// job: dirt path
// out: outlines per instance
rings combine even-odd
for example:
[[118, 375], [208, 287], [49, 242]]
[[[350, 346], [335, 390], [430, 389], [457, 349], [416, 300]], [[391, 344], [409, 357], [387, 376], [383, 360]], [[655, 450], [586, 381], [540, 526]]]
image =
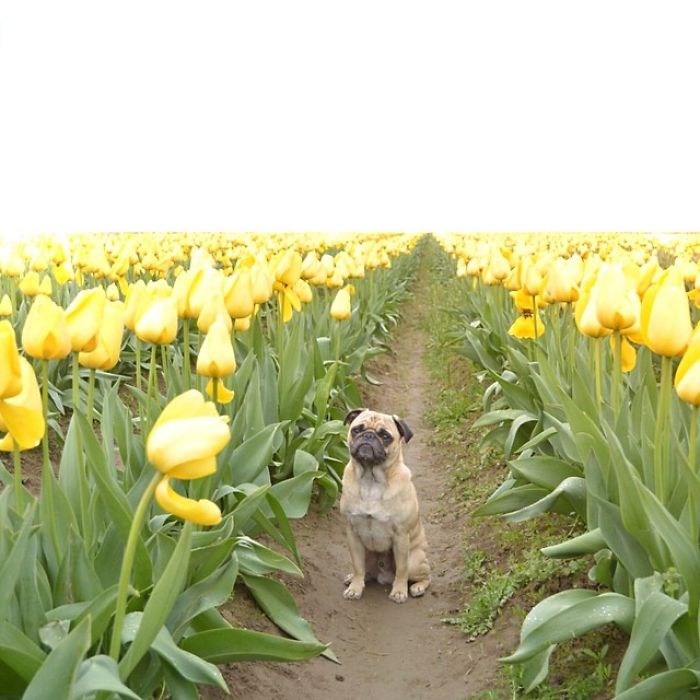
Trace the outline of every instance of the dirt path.
[[320, 657], [304, 664], [237, 664], [224, 672], [234, 697], [243, 700], [297, 699], [312, 700], [354, 700], [366, 698], [381, 700], [460, 700], [488, 687], [496, 672], [497, 658], [513, 648], [519, 625], [506, 620], [485, 637], [469, 644], [459, 630], [440, 621], [463, 607], [462, 575], [464, 560], [464, 533], [469, 531], [468, 516], [450, 494], [449, 482], [452, 466], [449, 453], [432, 444], [432, 432], [424, 418], [437, 392], [428, 375], [424, 360], [428, 338], [422, 327], [429, 310], [423, 300], [427, 275], [420, 275], [413, 297], [404, 305], [402, 321], [395, 334], [391, 353], [375, 363], [369, 373], [383, 384], [369, 387], [364, 396], [367, 407], [402, 416], [415, 434], [403, 453], [413, 472], [429, 544], [433, 574], [431, 587], [424, 597], [399, 606], [388, 599], [388, 588], [369, 583], [360, 602], [343, 600], [343, 575], [351, 570], [342, 520], [336, 506], [328, 515], [313, 513], [294, 525], [297, 542], [304, 561], [305, 580], [287, 580], [304, 617], [311, 622], [318, 638], [333, 645], [341, 666]]

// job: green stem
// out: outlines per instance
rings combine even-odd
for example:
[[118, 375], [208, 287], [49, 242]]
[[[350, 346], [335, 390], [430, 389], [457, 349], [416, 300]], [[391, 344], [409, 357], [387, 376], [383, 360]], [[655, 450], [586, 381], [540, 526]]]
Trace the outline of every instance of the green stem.
[[596, 399], [599, 406], [602, 402], [602, 389], [601, 366], [601, 349], [600, 344], [602, 340], [601, 338], [593, 338], [594, 362], [595, 385], [596, 395]]
[[156, 488], [163, 476], [160, 472], [156, 472], [146, 488], [137, 506], [130, 529], [123, 558], [118, 585], [117, 597], [115, 607], [115, 615], [110, 646], [109, 654], [115, 661], [119, 660], [120, 643], [123, 623], [125, 617], [129, 582], [137, 545], [140, 535], [142, 524]]
[[94, 396], [96, 371], [93, 367], [90, 370], [88, 387], [87, 402], [87, 418], [90, 425], [93, 425], [94, 413]]
[[79, 361], [79, 354], [76, 352], [72, 352], [72, 389], [73, 409], [76, 413], [80, 411], [80, 394]]
[[191, 369], [189, 331], [189, 319], [185, 316], [183, 319], [183, 364], [184, 386], [185, 391], [191, 389]]
[[575, 354], [577, 335], [577, 329], [574, 317], [573, 305], [570, 301], [567, 305], [567, 310], [566, 321], [568, 325], [568, 354], [570, 381], [570, 385], [572, 389], [572, 396], [573, 394], [573, 379], [575, 375]]
[[212, 399], [215, 405], [217, 405], [219, 400], [218, 396], [219, 382], [219, 378], [212, 378]]
[[622, 379], [621, 358], [621, 348], [622, 338], [619, 331], [614, 331], [613, 336], [613, 374], [611, 382], [611, 404], [613, 412], [613, 419], [615, 421], [619, 412], [620, 396], [620, 391]]
[[[692, 475], [696, 476], [696, 455], [697, 433], [698, 406], [694, 405], [691, 410], [688, 445], [688, 467]], [[697, 503], [693, 488], [690, 488], [688, 498], [689, 520], [689, 528], [691, 539], [694, 545], [697, 545], [698, 539], [698, 526]]]
[[[142, 377], [141, 354], [141, 340], [136, 335], [135, 344], [136, 377], [136, 387], [140, 394], [142, 391]], [[139, 428], [143, 433], [144, 429], [144, 420], [141, 399], [139, 395], [137, 402], [139, 418]]]
[[15, 495], [17, 510], [20, 515], [23, 511], [24, 503], [22, 477], [21, 456], [20, 451], [15, 441], [13, 439], [13, 465], [14, 477]]
[[670, 467], [668, 456], [668, 427], [670, 416], [672, 381], [672, 358], [663, 356], [661, 360], [661, 375], [657, 408], [654, 450], [654, 484], [656, 496], [666, 505], [667, 491], [668, 476], [667, 471]]
[[50, 472], [49, 447], [48, 437], [49, 433], [48, 416], [48, 360], [44, 359], [42, 363], [42, 407], [45, 423], [45, 430], [42, 439], [43, 469], [46, 472]]
[[154, 389], [155, 383], [155, 369], [157, 362], [157, 345], [152, 343], [151, 350], [151, 354], [148, 378], [147, 395], [147, 409], [146, 407], [147, 420], [150, 427], [151, 413], [151, 398], [155, 393]]
[[532, 314], [534, 326], [534, 338], [536, 344], [538, 340], [538, 328], [537, 319], [538, 313], [536, 296], [534, 295], [532, 296], [533, 306], [533, 314]]
[[168, 383], [166, 377], [166, 368], [168, 364], [167, 344], [161, 344], [161, 360], [163, 380], [166, 394], [167, 394], [167, 389]]

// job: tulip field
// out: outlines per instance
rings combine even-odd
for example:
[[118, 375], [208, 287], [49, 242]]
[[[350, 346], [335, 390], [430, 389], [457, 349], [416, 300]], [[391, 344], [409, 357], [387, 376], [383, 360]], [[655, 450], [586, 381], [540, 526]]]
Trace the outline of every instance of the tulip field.
[[[700, 694], [700, 489], [697, 430], [700, 383], [700, 238], [693, 235], [453, 234], [244, 235], [212, 234], [98, 234], [0, 242], [0, 696], [10, 698], [197, 698], [203, 685], [228, 689], [218, 665], [245, 660], [298, 661], [335, 653], [301, 616], [292, 595], [275, 573], [302, 574], [302, 564], [290, 521], [305, 517], [312, 503], [326, 511], [335, 505], [347, 459], [345, 413], [361, 404], [367, 361], [386, 350], [427, 244], [435, 246], [458, 283], [459, 294], [443, 301], [451, 314], [450, 347], [470, 360], [483, 390], [482, 414], [474, 425], [507, 462], [508, 476], [475, 514], [515, 522], [564, 513], [580, 533], [544, 549], [544, 556], [561, 559], [584, 558], [591, 563], [585, 584], [542, 598], [525, 616], [518, 644], [503, 661], [522, 665], [525, 694], [544, 682], [555, 645], [613, 622], [626, 634], [626, 649], [616, 672], [615, 697], [625, 700], [691, 698]], [[284, 636], [235, 627], [221, 611], [237, 585], [242, 585]], [[24, 478], [32, 468], [40, 477], [36, 489]]]

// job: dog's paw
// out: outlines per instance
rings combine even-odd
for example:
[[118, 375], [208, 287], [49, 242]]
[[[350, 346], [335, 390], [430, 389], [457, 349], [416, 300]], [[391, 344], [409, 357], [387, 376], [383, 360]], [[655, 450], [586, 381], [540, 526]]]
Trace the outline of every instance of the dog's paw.
[[407, 601], [408, 594], [405, 586], [400, 588], [393, 588], [389, 595], [390, 599], [397, 603], [403, 603]]
[[344, 577], [344, 583], [347, 587], [350, 584], [353, 578], [353, 574], [351, 572]]
[[409, 590], [412, 597], [418, 597], [423, 596], [429, 585], [429, 580], [423, 580], [415, 583], [411, 585]]
[[360, 583], [351, 582], [345, 590], [343, 594], [343, 597], [348, 600], [356, 600], [360, 599], [363, 593], [364, 587], [364, 583], [360, 582]]

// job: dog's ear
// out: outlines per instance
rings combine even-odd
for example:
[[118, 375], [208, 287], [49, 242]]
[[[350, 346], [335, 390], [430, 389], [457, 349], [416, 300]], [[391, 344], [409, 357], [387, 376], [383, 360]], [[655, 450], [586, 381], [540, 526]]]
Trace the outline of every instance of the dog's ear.
[[357, 417], [359, 415], [366, 409], [360, 408], [358, 409], [354, 409], [348, 412], [344, 419], [344, 424], [349, 424], [353, 422]]
[[392, 417], [397, 427], [399, 433], [404, 439], [407, 444], [409, 442], [413, 435], [412, 431], [404, 420], [395, 415], [392, 416]]

